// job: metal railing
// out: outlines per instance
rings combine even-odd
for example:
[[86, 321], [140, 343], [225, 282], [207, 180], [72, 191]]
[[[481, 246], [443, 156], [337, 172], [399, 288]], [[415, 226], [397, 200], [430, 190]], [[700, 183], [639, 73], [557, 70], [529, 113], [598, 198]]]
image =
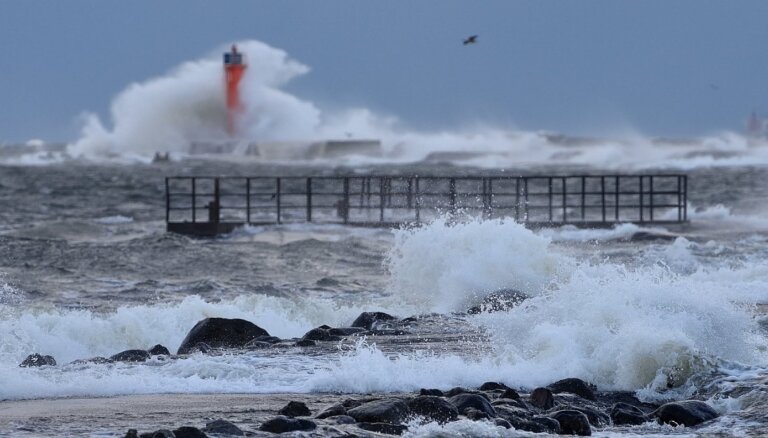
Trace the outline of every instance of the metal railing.
[[210, 223], [259, 225], [308, 222], [333, 223], [367, 226], [387, 226], [428, 221], [440, 216], [462, 214], [487, 218], [510, 218], [532, 225], [569, 225], [598, 226], [626, 222], [649, 223], [678, 223], [687, 221], [687, 176], [676, 174], [655, 174], [651, 175], [586, 175], [564, 176], [468, 176], [454, 177], [432, 176], [332, 176], [310, 177], [166, 177], [166, 221], [171, 229], [171, 224]]

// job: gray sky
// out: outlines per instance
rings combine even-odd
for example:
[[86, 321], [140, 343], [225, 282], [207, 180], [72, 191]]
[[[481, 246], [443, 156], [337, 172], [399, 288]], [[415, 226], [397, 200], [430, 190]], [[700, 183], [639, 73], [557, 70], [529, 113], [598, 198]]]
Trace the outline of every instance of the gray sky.
[[[752, 109], [768, 116], [768, 1], [649, 0], [513, 1], [388, 0], [375, 2], [355, 0], [255, 1], [144, 0], [140, 1], [85, 0], [0, 0], [0, 141], [19, 141], [38, 137], [51, 140], [73, 140], [79, 136], [78, 114], [94, 110], [107, 120], [110, 100], [129, 83], [161, 75], [180, 63], [209, 53], [214, 47], [240, 39], [257, 39], [286, 51], [313, 70], [288, 86], [290, 91], [325, 108], [363, 106], [398, 117], [413, 128], [440, 129], [475, 121], [530, 130], [544, 129], [583, 135], [607, 135], [631, 129], [652, 136], [696, 136], [724, 129], [740, 130]], [[479, 44], [465, 47], [460, 42], [470, 34], [479, 34]]]

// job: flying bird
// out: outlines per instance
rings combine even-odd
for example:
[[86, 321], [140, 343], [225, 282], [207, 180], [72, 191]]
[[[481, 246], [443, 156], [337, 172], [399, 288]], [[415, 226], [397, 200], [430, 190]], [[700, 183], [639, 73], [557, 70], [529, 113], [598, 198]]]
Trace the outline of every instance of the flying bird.
[[477, 39], [478, 35], [473, 35], [471, 36], [470, 36], [463, 41], [463, 45], [466, 45], [473, 44], [477, 43]]

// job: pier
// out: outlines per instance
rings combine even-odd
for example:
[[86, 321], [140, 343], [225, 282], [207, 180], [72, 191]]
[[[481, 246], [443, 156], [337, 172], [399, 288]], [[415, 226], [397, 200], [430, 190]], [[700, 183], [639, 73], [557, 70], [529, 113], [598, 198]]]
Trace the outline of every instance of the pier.
[[687, 223], [687, 176], [680, 174], [645, 174], [639, 175], [477, 176], [290, 176], [221, 177], [217, 176], [187, 176], [165, 177], [167, 231], [198, 236], [216, 236], [246, 224], [254, 226], [305, 223], [338, 224], [369, 227], [395, 227], [427, 222], [444, 215], [480, 216], [487, 219], [504, 218], [514, 219], [532, 228], [571, 225], [582, 227], [608, 227], [621, 223], [656, 224], [661, 225]]

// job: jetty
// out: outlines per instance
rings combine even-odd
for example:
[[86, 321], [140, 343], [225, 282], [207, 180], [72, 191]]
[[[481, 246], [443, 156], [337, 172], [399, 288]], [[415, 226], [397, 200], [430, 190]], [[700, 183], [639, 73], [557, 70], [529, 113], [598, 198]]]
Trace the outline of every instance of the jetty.
[[464, 176], [381, 175], [313, 176], [175, 176], [165, 178], [166, 215], [167, 231], [202, 237], [226, 233], [246, 224], [256, 226], [305, 223], [336, 224], [367, 227], [397, 227], [425, 223], [445, 215], [513, 219], [532, 228], [571, 225], [588, 228], [610, 227], [622, 223], [665, 225], [687, 223], [687, 174], [642, 174], [638, 175]]

